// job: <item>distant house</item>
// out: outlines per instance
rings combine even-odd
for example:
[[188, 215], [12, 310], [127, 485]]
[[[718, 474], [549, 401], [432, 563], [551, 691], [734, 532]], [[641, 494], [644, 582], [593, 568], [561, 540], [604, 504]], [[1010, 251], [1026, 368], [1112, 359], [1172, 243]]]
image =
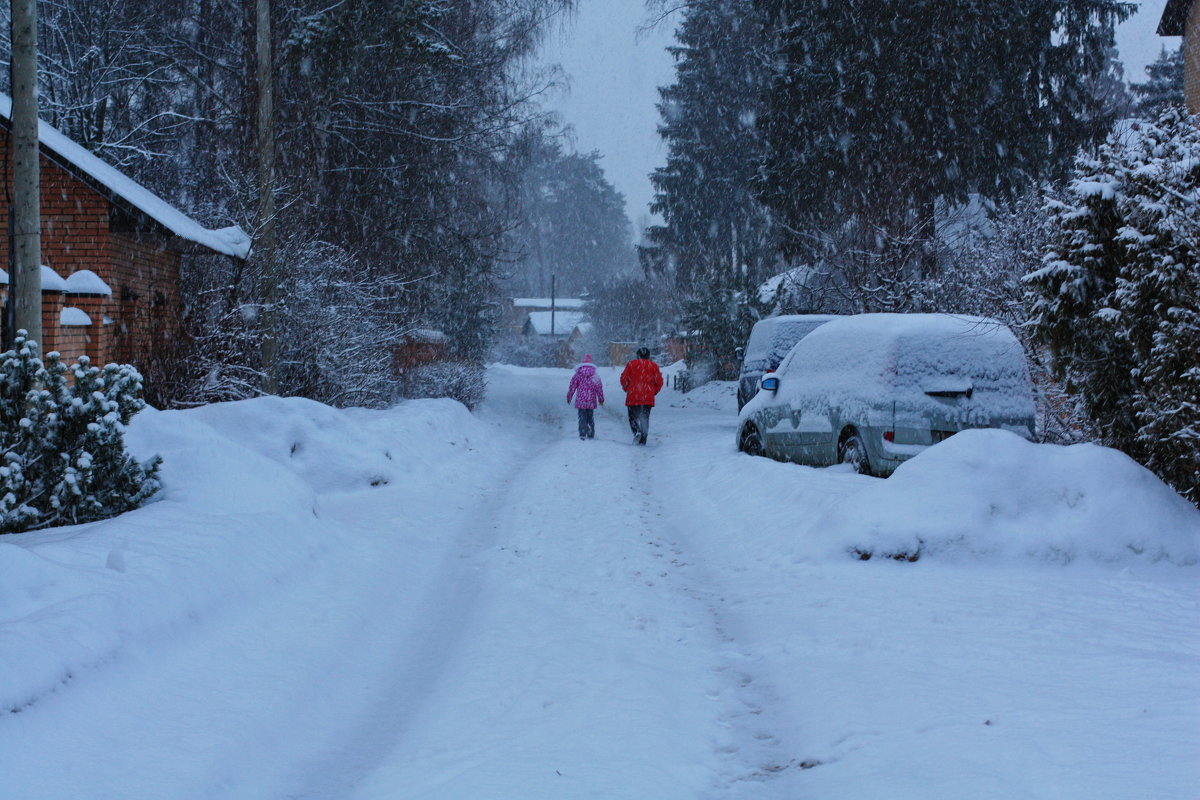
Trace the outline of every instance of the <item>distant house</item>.
[[1158, 26], [1157, 33], [1162, 36], [1183, 36], [1184, 72], [1184, 90], [1188, 111], [1193, 114], [1200, 113], [1200, 4], [1192, 0], [1168, 0]]
[[562, 311], [556, 310], [553, 314], [549, 311], [535, 311], [528, 313], [522, 331], [526, 338], [538, 342], [539, 349], [545, 352], [547, 345], [552, 345], [553, 361], [557, 366], [565, 367], [577, 360], [575, 346], [577, 342], [591, 332], [592, 326], [582, 311]]
[[563, 338], [572, 341], [589, 332], [591, 328], [591, 323], [587, 322], [583, 311], [545, 311], [535, 311], [527, 314], [526, 321], [522, 331], [525, 336], [534, 336]]
[[549, 312], [552, 307], [558, 312], [569, 311], [583, 311], [585, 300], [578, 298], [519, 298], [512, 298], [508, 315], [508, 323], [511, 330], [517, 333], [523, 332], [529, 314], [544, 311]]
[[[238, 227], [210, 231], [43, 121], [39, 123], [41, 214], [43, 352], [59, 351], [68, 362], [83, 354], [98, 362], [117, 361], [144, 368], [167, 354], [172, 341], [180, 336], [183, 312], [179, 272], [183, 253], [216, 254], [244, 260], [250, 251], [250, 238]], [[8, 193], [0, 193], [0, 265], [8, 262]], [[11, 135], [0, 140], [0, 180], [11, 183]], [[11, 98], [0, 93], [0, 129], [11, 132]], [[5, 271], [0, 278], [0, 295], [7, 299], [10, 276]]]

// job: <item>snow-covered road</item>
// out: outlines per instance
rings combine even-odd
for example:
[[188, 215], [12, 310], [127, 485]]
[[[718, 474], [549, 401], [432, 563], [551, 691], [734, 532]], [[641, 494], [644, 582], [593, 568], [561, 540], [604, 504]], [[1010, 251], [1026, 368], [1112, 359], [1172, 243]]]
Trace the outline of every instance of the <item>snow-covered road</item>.
[[[344, 461], [323, 452], [296, 472], [325, 489], [294, 518], [247, 507], [241, 516], [298, 542], [285, 556], [278, 543], [219, 538], [220, 558], [181, 558], [144, 596], [180, 610], [140, 626], [128, 618], [153, 609], [122, 601], [122, 581], [138, 576], [137, 521], [167, 514], [169, 502], [134, 513], [127, 527], [77, 528], [46, 545], [32, 535], [9, 537], [24, 553], [0, 551], [0, 570], [34, 556], [72, 573], [39, 573], [0, 619], [0, 667], [21, 650], [4, 642], [37, 640], [68, 669], [48, 693], [0, 683], [14, 712], [0, 714], [0, 797], [27, 798], [912, 798], [1194, 798], [1200, 785], [1200, 601], [1196, 567], [1138, 561], [960, 556], [906, 563], [848, 558], [838, 537], [815, 537], [878, 502], [881, 482], [843, 472], [779, 464], [734, 453], [732, 386], [715, 384], [683, 397], [667, 390], [652, 417], [650, 446], [632, 447], [614, 374], [603, 369], [610, 404], [597, 414], [597, 441], [579, 442], [565, 395], [568, 371], [492, 368], [488, 400], [477, 414], [448, 429], [437, 405], [345, 414], [363, 439], [347, 442]], [[321, 437], [279, 433], [281, 456], [254, 442], [277, 435], [259, 405], [202, 418], [235, 439], [285, 465]], [[115, 644], [80, 644], [72, 619], [108, 619], [63, 610], [90, 601], [115, 608]], [[350, 481], [362, 442], [393, 443], [383, 455], [404, 463], [387, 480]], [[1174, 507], [1145, 521], [1147, 528], [1194, 524]], [[1195, 530], [1171, 531], [1162, 539], [1188, 557]], [[404, 460], [399, 440], [417, 443], [425, 457]], [[91, 547], [105, 571], [77, 554]]]

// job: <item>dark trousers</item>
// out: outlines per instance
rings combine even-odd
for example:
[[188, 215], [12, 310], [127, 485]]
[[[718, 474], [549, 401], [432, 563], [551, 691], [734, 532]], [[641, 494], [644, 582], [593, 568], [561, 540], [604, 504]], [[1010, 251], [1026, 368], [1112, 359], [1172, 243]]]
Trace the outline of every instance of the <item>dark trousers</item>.
[[648, 435], [649, 423], [649, 419], [652, 406], [646, 405], [632, 405], [627, 407], [628, 417], [631, 430], [639, 444], [645, 444]]
[[586, 408], [577, 408], [578, 418], [579, 435], [581, 439], [588, 438], [594, 438], [595, 434], [594, 417], [594, 409]]

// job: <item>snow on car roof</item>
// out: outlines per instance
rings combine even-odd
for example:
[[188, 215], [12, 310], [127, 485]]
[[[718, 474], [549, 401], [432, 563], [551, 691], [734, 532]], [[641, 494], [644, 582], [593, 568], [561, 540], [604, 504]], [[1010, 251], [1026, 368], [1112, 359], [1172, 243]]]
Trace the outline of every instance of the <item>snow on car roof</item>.
[[927, 401], [926, 394], [931, 387], [961, 383], [989, 396], [988, 406], [1013, 416], [1028, 416], [1034, 413], [1024, 351], [1008, 326], [994, 319], [944, 314], [866, 314], [839, 318], [822, 325], [796, 344], [780, 366], [781, 373], [803, 374], [803, 381], [783, 379], [786, 393], [801, 391], [839, 400], [873, 403], [902, 399], [914, 403]]
[[[44, 121], [39, 120], [39, 140], [42, 146], [67, 161], [70, 167], [92, 179], [97, 184], [142, 212], [182, 239], [200, 244], [213, 251], [243, 259], [247, 259], [252, 241], [241, 228], [234, 226], [218, 229], [207, 229], [172, 205], [93, 154]], [[11, 97], [0, 92], [0, 116], [11, 121]]]

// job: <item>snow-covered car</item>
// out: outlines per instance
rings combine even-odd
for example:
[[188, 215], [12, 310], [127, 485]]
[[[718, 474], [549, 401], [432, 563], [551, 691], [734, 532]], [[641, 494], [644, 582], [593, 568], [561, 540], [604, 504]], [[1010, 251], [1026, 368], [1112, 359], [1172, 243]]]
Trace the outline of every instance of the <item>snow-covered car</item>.
[[835, 315], [781, 315], [760, 320], [754, 325], [741, 355], [742, 361], [737, 392], [738, 411], [758, 392], [760, 378], [765, 374], [775, 370], [789, 350], [800, 340], [824, 323], [839, 318]]
[[814, 466], [848, 463], [861, 473], [887, 476], [902, 462], [959, 431], [970, 428], [1002, 428], [1033, 440], [1035, 427], [1032, 389], [1022, 346], [1004, 323], [985, 318], [940, 314], [868, 314], [832, 319], [807, 335], [790, 350], [775, 371], [760, 378], [761, 391], [740, 411], [737, 444], [741, 451]]

